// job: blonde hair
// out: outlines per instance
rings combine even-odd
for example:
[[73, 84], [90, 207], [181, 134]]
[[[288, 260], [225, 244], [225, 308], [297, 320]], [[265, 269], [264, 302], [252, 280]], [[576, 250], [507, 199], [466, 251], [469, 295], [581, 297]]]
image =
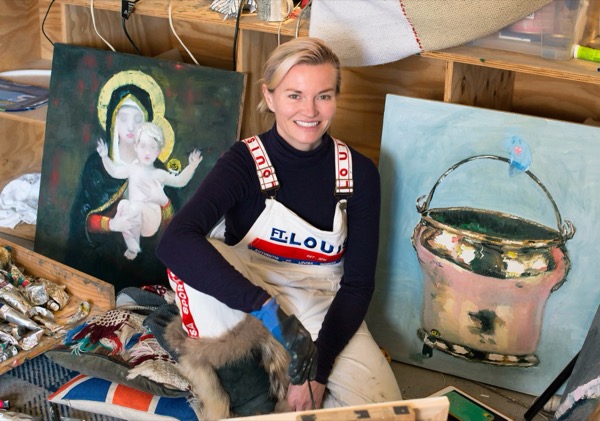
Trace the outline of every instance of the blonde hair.
[[[336, 71], [336, 95], [340, 93], [341, 77], [340, 62], [336, 54], [321, 40], [317, 38], [305, 37], [296, 38], [277, 47], [271, 54], [265, 65], [262, 79], [258, 81], [260, 85], [265, 84], [267, 89], [272, 93], [293, 66], [300, 64], [318, 65], [323, 64], [332, 64]], [[259, 103], [257, 109], [261, 112], [270, 112], [264, 96]]]
[[156, 141], [161, 150], [165, 144], [165, 140], [163, 132], [160, 127], [155, 124], [151, 122], [143, 122], [140, 126], [137, 132], [135, 140], [135, 144], [137, 145], [141, 138], [142, 134], [146, 134], [152, 139]]

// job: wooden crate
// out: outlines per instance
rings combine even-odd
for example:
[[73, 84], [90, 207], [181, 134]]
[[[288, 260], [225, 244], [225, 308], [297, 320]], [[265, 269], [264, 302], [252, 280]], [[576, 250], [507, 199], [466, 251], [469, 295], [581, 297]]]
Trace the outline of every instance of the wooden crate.
[[[89, 317], [102, 313], [115, 307], [115, 291], [113, 285], [59, 263], [5, 239], [0, 239], [0, 246], [10, 247], [13, 260], [26, 274], [36, 277], [42, 277], [66, 286], [66, 290], [71, 296], [70, 302], [65, 308], [55, 313], [56, 321], [60, 323], [72, 315], [83, 301], [89, 302], [91, 308]], [[51, 337], [43, 336], [38, 345], [28, 351], [21, 351], [15, 356], [0, 363], [0, 375], [30, 359], [56, 346], [62, 341], [62, 337], [57, 336]]]

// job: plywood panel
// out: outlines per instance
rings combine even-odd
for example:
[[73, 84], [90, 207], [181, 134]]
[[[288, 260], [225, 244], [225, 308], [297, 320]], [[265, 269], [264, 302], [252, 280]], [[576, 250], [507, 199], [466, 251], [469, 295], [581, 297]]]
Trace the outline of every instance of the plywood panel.
[[474, 66], [456, 62], [448, 62], [447, 67], [444, 101], [461, 104], [508, 111], [511, 109], [513, 88], [515, 76], [513, 71], [478, 66]]
[[[67, 6], [64, 17], [65, 31], [65, 43], [107, 50], [111, 48], [101, 39], [104, 38], [117, 52], [137, 54], [136, 50], [127, 38], [122, 26], [120, 13], [94, 8], [93, 16], [98, 34], [94, 29], [94, 23], [92, 19], [92, 13], [89, 7], [85, 8], [78, 6]], [[169, 37], [169, 28], [167, 20], [154, 17], [145, 16], [135, 13], [126, 21], [125, 26], [132, 40], [145, 56], [155, 56], [171, 49], [172, 47]]]
[[444, 63], [438, 60], [433, 60], [417, 56], [413, 56], [400, 61], [379, 66], [356, 68], [344, 68], [342, 74], [342, 83], [341, 92], [338, 102], [338, 110], [330, 132], [378, 163], [386, 95], [390, 93], [399, 95], [412, 96], [426, 99], [443, 100], [444, 74]]
[[262, 75], [263, 65], [269, 55], [277, 46], [277, 36], [270, 34], [243, 30], [240, 34], [237, 67], [237, 71], [247, 74], [245, 101], [243, 115], [241, 136], [246, 137], [263, 132], [271, 127], [273, 123], [273, 118], [259, 113], [256, 108], [262, 96], [261, 90], [258, 83]]
[[600, 85], [585, 83], [575, 83], [539, 76], [518, 74], [515, 83], [515, 91], [513, 97], [513, 111], [521, 113], [575, 122], [582, 122], [589, 117], [600, 121]]
[[41, 164], [43, 152], [44, 132], [44, 125], [30, 124], [24, 123], [14, 120], [3, 119], [0, 128], [0, 190], [4, 188], [10, 181], [24, 174], [34, 172], [41, 172]]
[[[234, 32], [233, 28], [221, 25], [205, 24], [173, 18], [173, 26], [175, 33], [171, 29], [170, 34], [171, 44], [179, 50], [185, 62], [194, 63], [194, 61], [189, 55], [185, 48], [189, 50], [196, 60], [200, 65], [224, 69], [233, 69], [233, 38]], [[181, 42], [176, 38], [175, 34], [180, 38]]]
[[27, 63], [37, 60], [40, 56], [40, 42], [38, 37], [39, 27], [37, 8], [37, 0], [0, 0], [0, 71], [19, 69], [27, 67]]

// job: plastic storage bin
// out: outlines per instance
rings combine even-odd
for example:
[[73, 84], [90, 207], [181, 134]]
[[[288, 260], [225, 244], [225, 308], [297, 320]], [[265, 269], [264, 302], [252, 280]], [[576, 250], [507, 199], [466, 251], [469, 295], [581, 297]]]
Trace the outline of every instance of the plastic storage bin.
[[558, 60], [566, 60], [572, 58], [573, 46], [580, 41], [585, 24], [587, 7], [589, 0], [555, 0], [525, 18], [510, 25], [495, 33], [474, 41], [470, 45], [536, 55], [546, 58]]

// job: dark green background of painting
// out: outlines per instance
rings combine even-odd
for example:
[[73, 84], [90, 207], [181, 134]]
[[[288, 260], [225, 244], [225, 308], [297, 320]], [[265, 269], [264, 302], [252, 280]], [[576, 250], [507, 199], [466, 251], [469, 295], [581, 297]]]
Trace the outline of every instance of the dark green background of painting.
[[[98, 121], [97, 104], [98, 95], [105, 82], [116, 73], [125, 70], [138, 70], [154, 78], [163, 91], [165, 98], [165, 118], [170, 122], [175, 134], [174, 148], [170, 158], [178, 158], [185, 167], [188, 163], [188, 154], [195, 148], [204, 148], [202, 161], [190, 183], [179, 191], [183, 204], [194, 193], [198, 185], [220, 156], [237, 140], [245, 83], [245, 75], [235, 72], [181, 63], [62, 44], [55, 44], [42, 167], [37, 226], [34, 247], [35, 251], [58, 261], [64, 261], [71, 209], [85, 162], [89, 155], [96, 153], [96, 145], [99, 138], [105, 139], [105, 133]], [[123, 243], [122, 237], [113, 234], [116, 246]]]

